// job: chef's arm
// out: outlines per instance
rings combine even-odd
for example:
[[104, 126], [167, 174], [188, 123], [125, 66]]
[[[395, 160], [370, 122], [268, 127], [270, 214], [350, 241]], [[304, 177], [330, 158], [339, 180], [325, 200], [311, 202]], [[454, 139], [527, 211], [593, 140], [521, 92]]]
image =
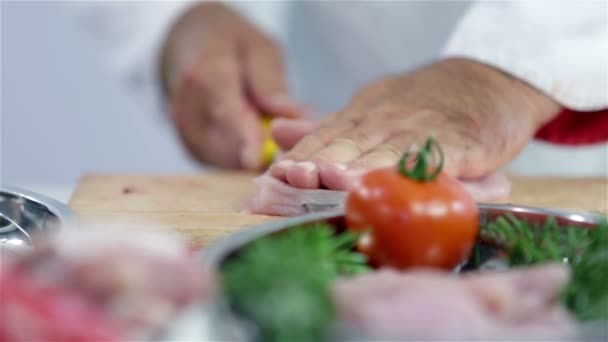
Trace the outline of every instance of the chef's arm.
[[64, 5], [77, 21], [78, 28], [83, 30], [92, 43], [100, 59], [136, 99], [143, 109], [149, 111], [157, 111], [164, 106], [158, 70], [159, 54], [162, 42], [173, 22], [194, 5], [197, 1], [188, 0], [184, 1], [88, 1], [66, 2]]
[[443, 53], [444, 58], [462, 57], [484, 63], [522, 80], [551, 98], [563, 107], [577, 111], [595, 111], [608, 108], [608, 11], [606, 2], [576, 1], [478, 1], [472, 5], [455, 30]]

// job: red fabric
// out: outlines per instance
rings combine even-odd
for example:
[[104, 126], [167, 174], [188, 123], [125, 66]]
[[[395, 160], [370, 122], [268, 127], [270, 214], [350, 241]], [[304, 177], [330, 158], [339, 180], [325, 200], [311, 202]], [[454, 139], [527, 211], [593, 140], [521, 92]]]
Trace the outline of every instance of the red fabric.
[[535, 136], [537, 139], [544, 140], [551, 143], [563, 145], [587, 145], [608, 142], [608, 109], [594, 112], [578, 112], [564, 109], [559, 115], [540, 129]]

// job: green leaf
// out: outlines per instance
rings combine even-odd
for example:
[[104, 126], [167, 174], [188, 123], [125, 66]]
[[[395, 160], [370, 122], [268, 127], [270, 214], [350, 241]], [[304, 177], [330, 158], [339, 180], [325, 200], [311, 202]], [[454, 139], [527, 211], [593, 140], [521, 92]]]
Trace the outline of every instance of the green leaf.
[[543, 225], [532, 225], [511, 215], [498, 218], [493, 222], [481, 227], [486, 234], [502, 243], [507, 254], [510, 265], [515, 266], [530, 265], [553, 261], [561, 262], [567, 260], [572, 272], [571, 278], [563, 292], [562, 299], [567, 308], [578, 318], [583, 321], [594, 320], [608, 320], [608, 221], [604, 219], [595, 230], [574, 226], [560, 227], [555, 218], [551, 217], [546, 220]]
[[260, 239], [248, 246], [232, 260], [223, 267], [223, 280], [226, 296], [235, 309], [245, 317], [251, 319], [260, 329], [259, 341], [323, 341], [324, 335], [334, 316], [334, 309], [329, 293], [329, 287], [332, 281], [340, 275], [357, 274], [368, 270], [366, 257], [352, 250], [359, 236], [348, 232], [335, 235], [333, 226], [326, 224], [313, 224], [290, 229], [286, 232]]

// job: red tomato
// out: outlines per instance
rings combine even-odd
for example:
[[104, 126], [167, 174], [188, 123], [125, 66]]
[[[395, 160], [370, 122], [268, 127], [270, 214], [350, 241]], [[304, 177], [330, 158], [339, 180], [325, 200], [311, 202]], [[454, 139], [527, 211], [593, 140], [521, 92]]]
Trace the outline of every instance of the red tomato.
[[369, 234], [363, 236], [359, 243], [360, 250], [367, 255], [374, 266], [383, 266], [401, 269], [413, 267], [432, 267], [450, 269], [464, 261], [470, 253], [477, 236], [479, 220], [477, 207], [475, 202], [458, 181], [447, 175], [442, 173], [432, 180], [422, 181], [411, 179], [404, 175], [396, 168], [373, 170], [362, 177], [358, 186], [348, 195], [346, 203], [346, 221], [349, 229], [355, 231], [369, 230]]

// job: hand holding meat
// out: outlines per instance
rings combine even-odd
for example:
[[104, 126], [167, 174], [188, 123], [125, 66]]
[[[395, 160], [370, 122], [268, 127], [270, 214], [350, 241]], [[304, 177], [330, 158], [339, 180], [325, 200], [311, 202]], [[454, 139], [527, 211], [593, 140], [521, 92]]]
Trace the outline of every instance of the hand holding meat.
[[488, 66], [468, 60], [450, 59], [429, 66], [412, 73], [385, 78], [369, 85], [356, 94], [344, 110], [334, 114], [321, 123], [319, 128], [301, 139], [270, 171], [274, 177], [298, 188], [312, 189], [322, 187], [337, 190], [345, 190], [352, 186], [354, 178], [371, 169], [394, 165], [404, 152], [417, 144], [421, 145], [428, 134], [433, 134], [444, 148], [446, 159], [445, 172], [460, 179], [477, 179], [492, 174], [517, 155], [539, 128], [559, 112], [558, 104], [527, 84]]

